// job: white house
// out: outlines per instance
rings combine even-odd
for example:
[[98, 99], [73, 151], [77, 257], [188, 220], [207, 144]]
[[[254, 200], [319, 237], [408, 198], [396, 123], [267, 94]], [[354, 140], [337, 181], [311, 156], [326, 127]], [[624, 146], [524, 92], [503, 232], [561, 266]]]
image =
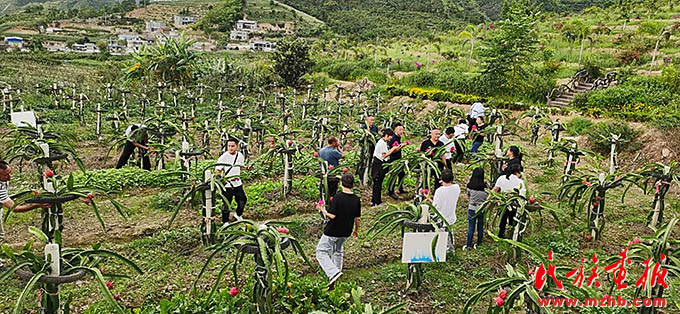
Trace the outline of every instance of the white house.
[[245, 20], [238, 20], [236, 23], [236, 30], [247, 31], [256, 31], [258, 27], [258, 25], [257, 21]]
[[65, 42], [55, 41], [46, 41], [42, 43], [42, 46], [46, 49], [51, 52], [64, 51], [70, 51], [70, 50]]
[[145, 28], [146, 32], [152, 33], [154, 32], [163, 31], [165, 28], [166, 30], [166, 25], [163, 23], [158, 22], [154, 21], [146, 21], [146, 26]]
[[19, 48], [19, 49], [23, 48], [24, 41], [23, 38], [19, 37], [5, 37], [4, 42], [6, 45], [12, 48]]
[[99, 53], [100, 51], [98, 47], [97, 47], [95, 43], [85, 43], [83, 44], [73, 44], [72, 49], [73, 52], [85, 53], [92, 54]]
[[275, 51], [276, 49], [276, 43], [267, 41], [265, 40], [254, 40], [249, 43], [249, 45], [251, 50], [258, 51], [263, 51], [268, 52]]
[[237, 41], [248, 41], [249, 39], [249, 32], [237, 30], [232, 30], [230, 33], [230, 40]]
[[184, 26], [196, 23], [198, 20], [198, 18], [194, 16], [182, 15], [175, 15], [174, 18], [174, 24], [177, 26]]

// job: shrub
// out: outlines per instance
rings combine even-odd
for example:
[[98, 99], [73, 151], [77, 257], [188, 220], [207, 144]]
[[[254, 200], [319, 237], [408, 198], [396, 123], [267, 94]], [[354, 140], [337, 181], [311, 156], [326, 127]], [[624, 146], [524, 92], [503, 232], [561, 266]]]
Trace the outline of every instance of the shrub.
[[602, 151], [609, 151], [611, 145], [608, 141], [612, 134], [619, 135], [621, 140], [626, 141], [627, 144], [618, 146], [618, 150], [634, 150], [639, 149], [640, 145], [637, 143], [637, 139], [641, 133], [641, 131], [636, 130], [629, 126], [626, 122], [614, 121], [612, 122], [601, 122], [593, 125], [590, 133], [588, 133], [588, 139], [593, 145], [595, 149]]
[[579, 117], [574, 117], [566, 122], [565, 127], [568, 134], [572, 136], [577, 136], [582, 135], [589, 131], [593, 127], [593, 122], [587, 119]]
[[462, 94], [454, 93], [437, 89], [433, 89], [411, 88], [409, 89], [399, 86], [392, 85], [387, 87], [386, 91], [392, 96], [408, 96], [416, 98], [438, 101], [446, 101], [454, 103], [469, 104], [479, 100], [480, 97], [473, 95]]

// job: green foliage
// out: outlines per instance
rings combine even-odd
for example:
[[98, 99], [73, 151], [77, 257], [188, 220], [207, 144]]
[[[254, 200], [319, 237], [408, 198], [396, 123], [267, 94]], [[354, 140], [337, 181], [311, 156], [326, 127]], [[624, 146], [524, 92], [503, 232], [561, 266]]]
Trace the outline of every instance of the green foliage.
[[507, 96], [513, 101], [515, 91], [521, 92], [529, 89], [530, 63], [536, 50], [537, 38], [536, 22], [538, 13], [528, 0], [516, 0], [505, 3], [503, 16], [496, 29], [491, 32], [488, 36], [487, 44], [482, 51], [481, 55], [484, 60], [484, 69], [483, 76], [488, 88], [493, 94]]
[[574, 107], [588, 114], [633, 121], [653, 122], [669, 126], [678, 126], [672, 121], [677, 121], [680, 116], [680, 94], [674, 84], [678, 82], [677, 69], [673, 68], [666, 71], [666, 75], [654, 77], [641, 77], [635, 76], [627, 78], [622, 84], [604, 89], [596, 90], [576, 95], [571, 103]]
[[198, 58], [198, 54], [190, 49], [191, 45], [196, 41], [185, 38], [184, 33], [179, 39], [169, 38], [165, 38], [166, 43], [158, 42], [155, 46], [145, 45], [141, 52], [132, 54], [134, 59], [133, 64], [126, 68], [126, 75], [129, 80], [135, 80], [148, 79], [177, 85], [190, 82], [192, 78], [192, 74], [196, 62]]
[[470, 104], [481, 99], [478, 96], [454, 93], [436, 89], [430, 89], [412, 88], [408, 89], [400, 86], [392, 85], [387, 87], [386, 91], [392, 96], [408, 96], [421, 99], [425, 99], [439, 101], [446, 101], [455, 103]]
[[309, 71], [313, 64], [309, 56], [310, 47], [304, 39], [298, 38], [296, 39], [289, 37], [277, 43], [277, 48], [272, 57], [274, 64], [274, 71], [284, 82], [288, 86], [297, 86], [301, 78]]
[[196, 24], [195, 27], [202, 30], [207, 33], [218, 32], [227, 32], [231, 29], [235, 22], [241, 15], [242, 0], [221, 0], [218, 4], [210, 9]]
[[661, 33], [662, 28], [657, 22], [651, 21], [645, 21], [640, 24], [640, 25], [636, 31], [640, 34], [646, 35], [657, 36]]
[[171, 175], [172, 171], [166, 170], [152, 171], [148, 171], [138, 168], [127, 167], [120, 169], [103, 169], [87, 171], [85, 174], [79, 173], [74, 176], [76, 183], [84, 182], [88, 180], [92, 184], [111, 190], [124, 191], [130, 188], [137, 187], [154, 187], [158, 188], [163, 187], [180, 182], [181, 180], [180, 176], [175, 175]]
[[367, 78], [374, 83], [385, 84], [389, 82], [390, 78], [386, 73], [379, 69], [377, 69], [370, 58], [365, 58], [358, 61], [346, 61], [326, 59], [320, 60], [315, 66], [313, 70], [316, 71], [328, 73], [328, 76], [334, 79], [348, 81], [355, 81], [360, 79]]
[[577, 136], [585, 134], [590, 131], [593, 125], [592, 121], [585, 118], [578, 117], [574, 117], [566, 122], [564, 125], [567, 133], [572, 136]]
[[609, 152], [611, 145], [608, 141], [612, 134], [620, 135], [620, 140], [627, 142], [627, 144], [619, 145], [618, 150], [635, 150], [639, 148], [639, 143], [636, 142], [638, 137], [642, 132], [634, 129], [624, 122], [618, 121], [611, 122], [602, 122], [594, 124], [588, 134], [588, 138], [597, 150]]
[[162, 191], [158, 193], [151, 196], [148, 201], [148, 207], [152, 209], [167, 212], [171, 212], [174, 208], [178, 201], [177, 196], [169, 192]]

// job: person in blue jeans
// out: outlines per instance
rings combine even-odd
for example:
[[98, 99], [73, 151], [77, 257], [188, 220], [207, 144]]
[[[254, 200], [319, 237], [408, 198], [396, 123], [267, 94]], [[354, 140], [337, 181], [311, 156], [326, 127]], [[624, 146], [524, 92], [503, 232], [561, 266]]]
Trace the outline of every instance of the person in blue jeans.
[[474, 138], [473, 142], [471, 146], [471, 152], [474, 153], [478, 153], [479, 146], [480, 147], [481, 147], [484, 141], [485, 135], [483, 130], [488, 126], [484, 123], [484, 120], [482, 116], [476, 118], [476, 126], [475, 124], [472, 128], [472, 132], [477, 134], [474, 137]]
[[[473, 170], [472, 175], [468, 184], [467, 185], [468, 211], [468, 227], [466, 244], [462, 249], [473, 248], [475, 249], [482, 244], [484, 231], [484, 215], [482, 214], [476, 216], [476, 212], [478, 208], [488, 197], [486, 190], [490, 187], [484, 180], [484, 168], [478, 167]], [[477, 240], [476, 244], [472, 244], [475, 229], [477, 229]]]

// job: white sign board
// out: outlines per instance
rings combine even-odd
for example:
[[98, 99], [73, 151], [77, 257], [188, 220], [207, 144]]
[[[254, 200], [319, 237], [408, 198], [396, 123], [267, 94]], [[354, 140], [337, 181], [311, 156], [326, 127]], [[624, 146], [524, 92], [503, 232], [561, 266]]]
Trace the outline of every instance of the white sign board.
[[[442, 262], [446, 262], [446, 253], [448, 232], [424, 232], [420, 233], [408, 232], [403, 234], [402, 263], [421, 263]], [[436, 256], [432, 256], [432, 244], [434, 239], [438, 234], [438, 237], [435, 248], [435, 252]]]
[[20, 127], [30, 126], [34, 128], [37, 128], [37, 120], [35, 115], [34, 112], [30, 111], [23, 111], [21, 112], [17, 112], [11, 113], [11, 121], [15, 126]]

